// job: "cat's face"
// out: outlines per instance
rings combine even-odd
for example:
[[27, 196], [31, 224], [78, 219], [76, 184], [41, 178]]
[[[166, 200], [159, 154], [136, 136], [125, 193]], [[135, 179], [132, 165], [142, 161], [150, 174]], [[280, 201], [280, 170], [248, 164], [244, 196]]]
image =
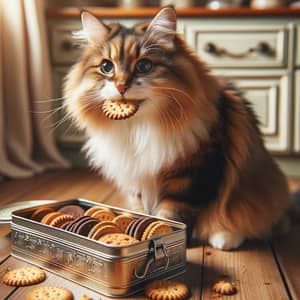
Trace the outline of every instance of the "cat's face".
[[[73, 68], [67, 77], [65, 85], [65, 95], [67, 109], [81, 127], [95, 129], [105, 126], [113, 126], [116, 122], [120, 124], [126, 122], [150, 122], [168, 131], [182, 128], [183, 123], [188, 121], [195, 109], [194, 101], [191, 96], [194, 81], [190, 76], [197, 76], [190, 61], [182, 53], [184, 48], [176, 34], [176, 16], [173, 8], [164, 8], [157, 15], [150, 24], [139, 24], [130, 29], [125, 28], [117, 24], [105, 25], [88, 13], [83, 13], [82, 17], [83, 29], [88, 41], [81, 60]], [[108, 119], [102, 112], [102, 103], [106, 100], [120, 100], [133, 101], [140, 107], [135, 115], [126, 120], [118, 121]]]

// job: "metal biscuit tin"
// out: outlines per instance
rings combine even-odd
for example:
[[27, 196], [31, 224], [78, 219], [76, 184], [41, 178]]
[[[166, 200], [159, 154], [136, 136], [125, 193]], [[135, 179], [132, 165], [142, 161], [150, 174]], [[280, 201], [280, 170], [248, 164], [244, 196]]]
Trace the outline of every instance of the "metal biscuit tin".
[[[143, 289], [144, 285], [148, 282], [158, 278], [170, 278], [180, 275], [185, 271], [186, 261], [186, 240], [185, 225], [177, 222], [159, 218], [155, 219], [165, 221], [174, 229], [172, 233], [167, 234], [131, 245], [119, 247], [113, 247], [77, 234], [31, 220], [30, 217], [33, 211], [43, 206], [38, 206], [19, 210], [13, 212], [11, 225], [12, 231], [12, 242], [11, 255], [37, 265], [102, 294], [115, 297], [121, 297], [133, 294]], [[107, 207], [117, 214], [128, 213], [135, 217], [148, 217], [150, 216], [82, 199], [73, 199], [46, 205], [57, 209], [68, 204], [77, 204], [87, 209], [93, 206]]]

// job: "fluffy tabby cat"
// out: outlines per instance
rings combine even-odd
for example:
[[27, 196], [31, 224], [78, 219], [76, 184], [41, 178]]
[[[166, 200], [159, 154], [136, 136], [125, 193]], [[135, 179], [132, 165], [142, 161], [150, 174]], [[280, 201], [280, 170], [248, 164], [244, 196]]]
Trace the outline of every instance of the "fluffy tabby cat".
[[[268, 233], [280, 219], [289, 206], [290, 198], [285, 178], [265, 148], [252, 109], [235, 91], [210, 74], [207, 68], [176, 32], [176, 15], [173, 8], [167, 7], [161, 10], [149, 24], [138, 24], [129, 29], [117, 24], [105, 24], [87, 12], [82, 13], [83, 30], [87, 42], [80, 61], [72, 68], [66, 79], [64, 93], [68, 112], [80, 127], [87, 132], [88, 140], [85, 146], [91, 164], [112, 180], [124, 191], [131, 195], [133, 209], [137, 209], [134, 203], [140, 194], [143, 209], [148, 213], [185, 222], [201, 239], [207, 239], [212, 246], [221, 249], [237, 248], [245, 238], [261, 237]], [[104, 116], [101, 103], [107, 99], [135, 101], [139, 106], [137, 113], [127, 120], [112, 120]]]

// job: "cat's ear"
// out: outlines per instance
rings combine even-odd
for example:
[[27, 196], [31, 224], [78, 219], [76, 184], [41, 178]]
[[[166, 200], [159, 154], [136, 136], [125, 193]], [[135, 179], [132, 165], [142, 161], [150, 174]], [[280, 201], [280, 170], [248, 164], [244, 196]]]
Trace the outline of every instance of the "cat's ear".
[[174, 39], [176, 31], [176, 12], [174, 8], [170, 6], [162, 9], [161, 9], [150, 23], [145, 33], [153, 33], [153, 35], [158, 37], [160, 39], [165, 40], [165, 42], [172, 42]]
[[82, 25], [84, 33], [89, 43], [92, 44], [96, 45], [103, 42], [105, 40], [106, 40], [108, 36], [110, 31], [109, 27], [105, 25], [105, 24], [95, 17], [94, 16], [87, 12], [82, 12], [81, 17]]

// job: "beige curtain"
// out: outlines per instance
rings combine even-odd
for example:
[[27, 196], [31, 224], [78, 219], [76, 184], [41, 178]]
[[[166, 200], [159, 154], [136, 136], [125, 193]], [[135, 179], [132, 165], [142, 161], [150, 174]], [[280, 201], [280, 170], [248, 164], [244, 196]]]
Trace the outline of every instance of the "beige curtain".
[[53, 102], [44, 100], [51, 99], [52, 93], [49, 57], [46, 34], [46, 27], [44, 13], [43, 0], [0, 0], [0, 176], [19, 178], [28, 177], [51, 168], [64, 168], [69, 165], [61, 156], [56, 149], [51, 115], [47, 115], [53, 108]]

